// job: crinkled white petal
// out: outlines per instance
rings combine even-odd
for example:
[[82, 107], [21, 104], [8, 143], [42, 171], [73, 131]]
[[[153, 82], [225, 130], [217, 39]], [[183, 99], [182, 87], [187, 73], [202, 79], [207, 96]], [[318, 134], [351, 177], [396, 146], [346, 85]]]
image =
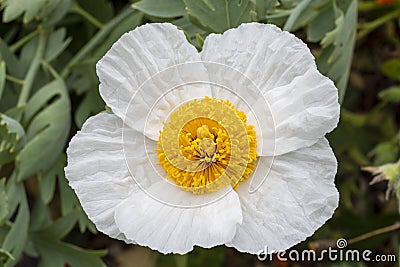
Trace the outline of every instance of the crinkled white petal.
[[[190, 99], [210, 95], [209, 88], [199, 85], [181, 85], [190, 82], [200, 80], [207, 80], [206, 70], [200, 61], [200, 57], [195, 47], [188, 43], [183, 32], [173, 25], [168, 23], [155, 23], [141, 26], [130, 32], [124, 34], [97, 64], [96, 68], [100, 83], [100, 93], [107, 105], [111, 107], [114, 113], [123, 119], [130, 118], [126, 122], [133, 128], [144, 131], [144, 119], [147, 124], [146, 132], [151, 138], [156, 139], [154, 132], [158, 134], [168, 113], [179, 104]], [[199, 62], [184, 67], [181, 65], [189, 62]], [[134, 106], [128, 113], [127, 109], [130, 103]]]
[[[153, 185], [148, 192], [141, 191], [133, 194], [116, 208], [115, 219], [118, 227], [128, 239], [134, 240], [138, 244], [149, 247], [165, 254], [170, 253], [176, 253], [183, 254], [192, 250], [194, 245], [208, 248], [228, 242], [233, 238], [236, 232], [236, 225], [242, 223], [242, 214], [239, 199], [235, 191], [231, 190], [222, 198], [215, 200], [211, 194], [207, 194], [196, 196], [202, 198], [209, 198], [212, 202], [199, 206], [187, 207], [188, 201], [195, 200], [195, 196], [190, 192], [186, 192], [177, 187], [165, 188], [165, 183], [160, 182]], [[152, 195], [158, 195], [162, 193], [170, 195], [185, 206], [161, 202], [153, 198]]]
[[[256, 254], [267, 249], [269, 253], [285, 250], [310, 236], [331, 217], [338, 204], [338, 192], [334, 184], [334, 179], [337, 169], [336, 159], [326, 139], [324, 137], [310, 147], [300, 149], [281, 156], [275, 157], [270, 172], [261, 187], [253, 193], [249, 193], [251, 178], [239, 185], [238, 191], [243, 213], [243, 223], [237, 227], [236, 235], [228, 246], [233, 246], [240, 251]], [[272, 157], [260, 157], [258, 166], [268, 165]]]
[[83, 208], [89, 217], [95, 224], [98, 230], [112, 237], [120, 239], [125, 239], [123, 235], [116, 225], [114, 217], [115, 207], [137, 190], [137, 188], [134, 184], [126, 165], [122, 148], [122, 120], [118, 117], [111, 114], [101, 113], [88, 119], [85, 123], [82, 128], [72, 139], [67, 150], [68, 164], [65, 169], [66, 177], [69, 181], [69, 185], [74, 189], [80, 201]]
[[[340, 109], [337, 90], [332, 81], [321, 74], [315, 68], [310, 68], [304, 75], [294, 78], [290, 84], [270, 90], [264, 94], [266, 98], [271, 105], [275, 123], [276, 149], [275, 154], [278, 155], [292, 151], [296, 149], [314, 144], [317, 140], [336, 127], [339, 119]], [[267, 152], [266, 155], [274, 155]]]
[[[302, 41], [290, 33], [282, 31], [277, 26], [257, 23], [243, 24], [235, 29], [231, 29], [222, 34], [211, 34], [206, 39], [201, 54], [202, 60], [217, 62], [231, 67], [253, 82], [254, 86], [261, 92], [261, 97], [247, 97], [249, 90], [243, 84], [243, 80], [238, 76], [228, 79], [226, 73], [215, 71], [209, 71], [210, 78], [238, 92], [253, 107], [254, 113], [260, 123], [264, 144], [261, 155], [280, 155], [312, 144], [336, 127], [339, 116], [339, 105], [337, 99], [337, 90], [329, 79], [319, 74], [313, 57], [310, 51]], [[213, 96], [224, 98], [227, 92], [215, 90]], [[250, 116], [249, 122], [256, 123]], [[276, 145], [276, 150], [272, 148]]]

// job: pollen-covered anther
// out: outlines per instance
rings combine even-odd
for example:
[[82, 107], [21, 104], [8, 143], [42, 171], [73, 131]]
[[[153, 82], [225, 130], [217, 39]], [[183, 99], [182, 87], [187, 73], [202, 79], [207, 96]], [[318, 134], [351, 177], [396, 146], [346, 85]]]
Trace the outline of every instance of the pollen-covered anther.
[[256, 165], [257, 154], [255, 150], [256, 146], [256, 134], [253, 127], [246, 125], [246, 115], [232, 106], [229, 102], [207, 97], [201, 100], [194, 100], [181, 105], [171, 114], [160, 135], [157, 148], [159, 163], [167, 173], [167, 177], [183, 189], [198, 194], [215, 191], [230, 184], [233, 188], [241, 181], [249, 177]]

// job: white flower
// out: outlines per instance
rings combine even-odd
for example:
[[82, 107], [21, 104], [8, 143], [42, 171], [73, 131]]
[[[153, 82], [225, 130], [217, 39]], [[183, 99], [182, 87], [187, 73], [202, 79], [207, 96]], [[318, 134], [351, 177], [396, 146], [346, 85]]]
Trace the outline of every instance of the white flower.
[[256, 254], [267, 247], [269, 252], [285, 250], [313, 234], [333, 213], [338, 204], [338, 193], [334, 185], [337, 163], [334, 155], [324, 135], [337, 127], [339, 109], [337, 90], [331, 81], [318, 72], [314, 59], [306, 45], [293, 35], [272, 25], [254, 23], [244, 24], [223, 34], [212, 34], [207, 37], [200, 53], [186, 40], [184, 33], [170, 23], [144, 25], [123, 35], [97, 64], [101, 95], [114, 114], [101, 113], [88, 119], [80, 131], [72, 139], [67, 150], [68, 162], [65, 172], [85, 211], [100, 231], [112, 237], [152, 248], [164, 253], [188, 253], [196, 245], [209, 248], [221, 244], [234, 247], [240, 251]]

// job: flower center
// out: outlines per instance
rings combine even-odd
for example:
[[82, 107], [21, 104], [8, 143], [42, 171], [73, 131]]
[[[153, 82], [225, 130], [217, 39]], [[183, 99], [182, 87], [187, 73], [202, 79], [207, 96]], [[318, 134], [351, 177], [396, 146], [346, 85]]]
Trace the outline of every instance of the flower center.
[[221, 188], [229, 185], [236, 187], [238, 183], [248, 178], [256, 165], [257, 154], [255, 150], [257, 144], [256, 139], [256, 133], [252, 125], [246, 125], [246, 117], [245, 113], [234, 108], [229, 101], [207, 97], [203, 99], [187, 102], [178, 107], [170, 116], [169, 120], [165, 123], [159, 137], [157, 150], [159, 163], [167, 174], [168, 178], [172, 180], [183, 189], [198, 194], [216, 191]]

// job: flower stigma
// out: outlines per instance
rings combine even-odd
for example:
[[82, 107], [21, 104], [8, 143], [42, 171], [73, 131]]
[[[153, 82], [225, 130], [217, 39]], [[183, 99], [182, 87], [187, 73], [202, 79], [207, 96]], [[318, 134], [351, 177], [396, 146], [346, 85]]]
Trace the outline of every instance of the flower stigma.
[[257, 142], [254, 126], [246, 124], [247, 117], [245, 113], [236, 109], [229, 101], [207, 97], [203, 99], [190, 101], [181, 105], [171, 113], [160, 134], [157, 148], [159, 165], [167, 172], [167, 177], [184, 190], [199, 194], [216, 191], [229, 185], [236, 188], [240, 182], [248, 178], [256, 166], [257, 154], [256, 150]]

